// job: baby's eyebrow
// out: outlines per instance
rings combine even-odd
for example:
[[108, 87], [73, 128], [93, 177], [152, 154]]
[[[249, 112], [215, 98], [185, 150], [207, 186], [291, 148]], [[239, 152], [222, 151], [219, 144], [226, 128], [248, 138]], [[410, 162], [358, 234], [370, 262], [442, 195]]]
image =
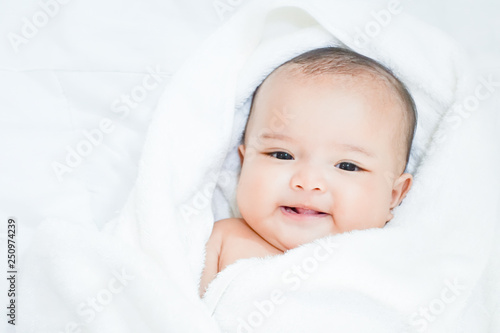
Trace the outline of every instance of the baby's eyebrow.
[[292, 138], [284, 134], [279, 133], [275, 133], [271, 132], [272, 133], [264, 133], [259, 137], [262, 139], [270, 139], [288, 141], [294, 142], [296, 141]]
[[359, 146], [354, 145], [350, 144], [338, 144], [338, 146], [347, 151], [358, 152], [363, 154], [369, 157], [374, 158], [375, 156], [374, 154]]

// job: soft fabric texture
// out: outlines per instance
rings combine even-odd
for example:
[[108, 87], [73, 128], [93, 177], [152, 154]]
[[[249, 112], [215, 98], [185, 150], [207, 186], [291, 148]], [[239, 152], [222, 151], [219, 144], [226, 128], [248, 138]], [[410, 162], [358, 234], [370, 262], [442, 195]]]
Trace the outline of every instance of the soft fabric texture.
[[[25, 318], [19, 327], [22, 332], [70, 332], [76, 329], [87, 332], [421, 332], [498, 332], [500, 328], [499, 297], [499, 249], [494, 240], [499, 236], [499, 178], [491, 173], [499, 163], [499, 135], [493, 131], [500, 124], [493, 105], [485, 96], [492, 89], [489, 77], [475, 81], [458, 48], [440, 32], [401, 13], [393, 15], [376, 36], [359, 39], [359, 31], [375, 20], [373, 12], [388, 11], [386, 2], [308, 1], [261, 1], [248, 4], [204, 43], [173, 77], [159, 104], [148, 132], [136, 185], [118, 219], [109, 222], [103, 232], [88, 224], [71, 225], [54, 219], [46, 221], [35, 236], [25, 263], [26, 274], [22, 281], [24, 294], [19, 311]], [[281, 256], [241, 260], [229, 268], [253, 264], [226, 285], [212, 311], [197, 295], [204, 258], [204, 247], [216, 219], [238, 215], [234, 199], [239, 163], [236, 149], [244, 127], [253, 90], [279, 64], [306, 50], [326, 45], [342, 45], [382, 62], [407, 84], [416, 101], [419, 114], [417, 132], [408, 169], [416, 177], [413, 187], [401, 206], [394, 210], [395, 217], [385, 228], [357, 231], [325, 238], [292, 250]]]

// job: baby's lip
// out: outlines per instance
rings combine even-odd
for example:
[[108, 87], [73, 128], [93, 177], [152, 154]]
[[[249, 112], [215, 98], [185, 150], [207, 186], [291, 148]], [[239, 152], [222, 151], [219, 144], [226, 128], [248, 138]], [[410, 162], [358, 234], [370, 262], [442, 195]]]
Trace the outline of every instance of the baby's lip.
[[321, 216], [328, 215], [328, 214], [314, 207], [308, 206], [298, 205], [296, 206], [281, 206], [280, 208], [289, 214], [301, 216], [312, 216], [310, 217], [317, 216]]

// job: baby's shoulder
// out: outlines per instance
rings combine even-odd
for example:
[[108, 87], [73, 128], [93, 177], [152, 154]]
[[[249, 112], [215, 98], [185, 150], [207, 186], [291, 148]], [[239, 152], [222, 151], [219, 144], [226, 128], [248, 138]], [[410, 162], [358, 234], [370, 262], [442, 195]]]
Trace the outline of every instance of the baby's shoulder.
[[253, 231], [242, 218], [229, 218], [221, 220], [215, 222], [212, 233], [215, 237], [223, 239], [230, 235], [234, 236], [236, 234], [244, 234], [253, 233]]
[[235, 218], [228, 218], [222, 220], [216, 221], [213, 226], [212, 231], [207, 243], [207, 249], [214, 252], [220, 253], [222, 245], [230, 240], [233, 236], [238, 235], [248, 235], [248, 231], [247, 229], [251, 230], [244, 221], [243, 219]]

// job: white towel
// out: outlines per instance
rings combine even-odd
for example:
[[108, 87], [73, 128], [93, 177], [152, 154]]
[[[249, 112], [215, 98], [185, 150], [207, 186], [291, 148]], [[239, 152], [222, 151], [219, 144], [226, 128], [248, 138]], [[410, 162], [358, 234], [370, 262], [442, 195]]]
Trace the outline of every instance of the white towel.
[[[499, 136], [493, 130], [500, 125], [491, 97], [498, 85], [492, 78], [475, 78], [464, 61], [460, 50], [442, 33], [400, 12], [395, 3], [328, 0], [288, 1], [268, 0], [250, 2], [209, 38], [175, 75], [160, 101], [147, 136], [136, 185], [119, 218], [109, 222], [105, 231], [99, 231], [88, 224], [73, 225], [49, 220], [40, 228], [25, 263], [24, 302], [20, 302], [21, 332], [70, 332], [74, 326], [84, 332], [217, 332], [221, 331], [298, 332], [308, 331], [319, 332], [500, 332], [499, 291], [499, 247], [494, 242], [499, 233], [499, 177], [494, 174], [499, 162]], [[244, 126], [252, 90], [279, 64], [308, 49], [338, 43], [382, 62], [407, 84], [416, 101], [419, 114], [418, 128], [409, 166], [416, 178], [413, 187], [402, 205], [395, 209], [395, 218], [384, 229], [356, 231], [326, 238], [332, 247], [318, 241], [295, 249], [282, 256], [259, 260], [251, 274], [239, 276], [229, 285], [217, 307], [214, 317], [197, 295], [199, 279], [204, 262], [204, 245], [209, 236], [215, 219], [238, 214], [234, 204], [234, 193], [239, 165], [236, 147]], [[282, 277], [294, 265], [310, 265], [308, 278]], [[329, 255], [322, 261], [316, 258], [318, 245]], [[278, 299], [272, 311], [262, 304]]]

